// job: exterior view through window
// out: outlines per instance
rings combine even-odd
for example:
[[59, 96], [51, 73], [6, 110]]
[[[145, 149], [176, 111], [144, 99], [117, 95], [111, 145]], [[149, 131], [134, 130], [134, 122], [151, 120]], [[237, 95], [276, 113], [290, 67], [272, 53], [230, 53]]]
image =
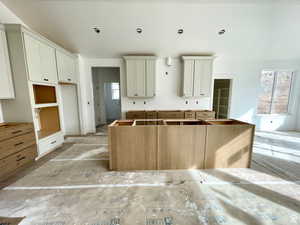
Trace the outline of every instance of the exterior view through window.
[[119, 100], [120, 98], [120, 96], [119, 83], [111, 83], [112, 98], [114, 100]]
[[287, 114], [289, 109], [289, 103], [292, 84], [293, 78], [293, 72], [289, 71], [263, 71], [261, 77], [261, 84], [263, 90], [259, 97], [259, 100], [257, 112], [259, 114]]

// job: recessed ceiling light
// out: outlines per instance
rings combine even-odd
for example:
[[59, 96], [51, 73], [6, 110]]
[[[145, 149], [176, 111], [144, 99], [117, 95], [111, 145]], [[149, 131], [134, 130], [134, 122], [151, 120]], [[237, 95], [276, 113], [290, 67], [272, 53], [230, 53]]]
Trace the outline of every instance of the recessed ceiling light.
[[140, 34], [140, 32], [141, 34], [143, 30], [142, 29], [142, 28], [138, 28], [137, 27], [136, 32]]
[[184, 30], [182, 29], [178, 29], [178, 34], [183, 34]]
[[95, 27], [93, 29], [98, 35], [101, 31], [99, 28]]
[[226, 30], [224, 29], [221, 30], [217, 33], [220, 35], [221, 35], [225, 34]]

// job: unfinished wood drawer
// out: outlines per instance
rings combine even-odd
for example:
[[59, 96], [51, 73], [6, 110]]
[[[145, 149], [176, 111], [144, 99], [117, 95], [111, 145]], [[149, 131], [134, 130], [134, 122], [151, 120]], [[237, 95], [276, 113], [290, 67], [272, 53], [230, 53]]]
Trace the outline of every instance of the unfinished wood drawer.
[[157, 119], [157, 111], [146, 111], [146, 119]]
[[63, 136], [61, 132], [57, 132], [59, 133], [56, 133], [43, 139], [39, 140], [38, 147], [39, 156], [43, 155], [58, 147], [63, 144], [64, 139], [63, 141]]
[[10, 174], [11, 174], [20, 167], [21, 167], [28, 163], [33, 162], [37, 154], [36, 147], [36, 145], [33, 145], [27, 148], [26, 148], [19, 152], [9, 156], [1, 160], [0, 161], [0, 180]]
[[33, 132], [33, 124], [31, 123], [9, 123], [3, 126], [0, 126], [0, 141], [1, 141], [15, 137], [21, 135], [31, 132]]
[[8, 156], [15, 153], [20, 151], [23, 149], [33, 145], [37, 143], [36, 142], [35, 136], [33, 132], [32, 132], [22, 135], [0, 142], [0, 159]]
[[110, 168], [114, 170], [153, 170], [157, 169], [157, 126], [145, 126], [109, 126], [109, 138], [110, 164], [111, 162]]
[[130, 111], [126, 112], [126, 119], [146, 119], [146, 112], [144, 111]]
[[215, 112], [213, 111], [197, 111], [196, 114], [196, 119], [201, 120], [215, 119]]
[[[191, 125], [185, 124], [188, 126], [180, 125], [159, 126], [158, 131], [158, 169], [203, 169], [204, 167], [205, 145], [206, 125]], [[168, 124], [174, 124], [173, 122]]]
[[214, 121], [207, 121], [213, 125], [207, 127], [206, 144], [205, 165], [205, 169], [220, 168], [246, 168], [250, 167], [254, 132], [255, 126], [253, 125], [233, 120], [218, 120]]
[[185, 119], [195, 119], [196, 117], [196, 112], [194, 111], [185, 111], [184, 114]]
[[158, 111], [158, 114], [157, 115], [158, 119], [184, 119], [184, 111]]

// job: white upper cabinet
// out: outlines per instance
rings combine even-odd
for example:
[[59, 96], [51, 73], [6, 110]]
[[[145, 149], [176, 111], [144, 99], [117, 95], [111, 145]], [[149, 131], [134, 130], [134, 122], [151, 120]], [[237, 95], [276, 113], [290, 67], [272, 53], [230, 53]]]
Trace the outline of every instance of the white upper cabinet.
[[155, 84], [156, 76], [156, 57], [152, 56], [127, 56], [123, 58], [125, 58], [126, 62], [127, 96], [130, 97], [151, 97], [155, 96], [156, 92]]
[[76, 69], [76, 63], [74, 58], [62, 52], [63, 51], [56, 50], [56, 54], [58, 73], [58, 78], [60, 82], [69, 83], [75, 83], [77, 82]]
[[27, 64], [29, 76], [30, 81], [40, 82], [55, 83], [57, 82], [57, 71], [55, 53], [55, 49], [52, 47], [27, 34], [24, 34], [24, 38], [26, 53]]
[[15, 98], [13, 83], [12, 79], [11, 68], [9, 58], [7, 43], [5, 32], [0, 25], [0, 99], [10, 99]]
[[211, 95], [213, 64], [214, 57], [204, 56], [183, 56], [184, 64], [183, 90], [183, 97], [210, 97]]

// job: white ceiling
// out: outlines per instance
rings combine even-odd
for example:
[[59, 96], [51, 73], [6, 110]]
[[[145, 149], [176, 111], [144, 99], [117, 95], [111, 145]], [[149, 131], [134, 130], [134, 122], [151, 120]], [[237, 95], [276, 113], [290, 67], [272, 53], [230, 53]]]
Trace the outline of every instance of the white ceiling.
[[[87, 57], [117, 57], [121, 55], [132, 53], [152, 53], [163, 56], [177, 56], [181, 54], [202, 53], [214, 53], [232, 58], [259, 59], [269, 59], [296, 58], [300, 57], [300, 47], [296, 44], [300, 38], [300, 32], [298, 26], [300, 19], [300, 6], [296, 0], [287, 1], [263, 0], [257, 1], [243, 0], [163, 0], [139, 0], [84, 0], [0, 0], [33, 29], [41, 33], [50, 39], [75, 53], [79, 53]], [[143, 27], [143, 34], [136, 34], [136, 27]], [[99, 36], [91, 28], [98, 27], [102, 30]], [[218, 31], [223, 28], [227, 31], [225, 35], [219, 36]], [[178, 36], [177, 29], [184, 28], [184, 34]]]

